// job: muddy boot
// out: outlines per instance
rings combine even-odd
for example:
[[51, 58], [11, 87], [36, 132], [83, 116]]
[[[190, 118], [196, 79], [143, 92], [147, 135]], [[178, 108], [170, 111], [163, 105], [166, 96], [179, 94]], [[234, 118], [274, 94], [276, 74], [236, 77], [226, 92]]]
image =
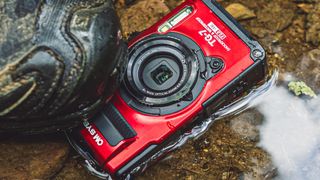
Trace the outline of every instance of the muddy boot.
[[127, 48], [121, 39], [120, 26], [118, 18], [114, 9], [112, 0], [49, 0], [45, 1], [35, 0], [0, 0], [0, 125], [0, 133], [16, 132], [23, 133], [35, 133], [50, 132], [75, 126], [84, 119], [93, 114], [109, 99], [121, 80], [127, 60]]

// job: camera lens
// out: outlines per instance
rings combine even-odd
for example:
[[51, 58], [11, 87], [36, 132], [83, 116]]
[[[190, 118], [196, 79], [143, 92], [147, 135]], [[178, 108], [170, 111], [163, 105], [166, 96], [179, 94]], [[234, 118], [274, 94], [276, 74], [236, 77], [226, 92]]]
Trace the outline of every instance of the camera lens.
[[151, 71], [151, 75], [154, 81], [159, 85], [161, 85], [172, 77], [173, 73], [166, 65], [161, 65], [157, 68], [152, 72]]
[[145, 66], [142, 66], [142, 69], [140, 77], [142, 77], [142, 81], [143, 85], [151, 91], [158, 92], [166, 91], [170, 89], [172, 87], [178, 82], [180, 75], [180, 68], [178, 62], [175, 57], [167, 55], [163, 55], [157, 54], [153, 57], [155, 58], [150, 58], [149, 60], [145, 61]]
[[190, 92], [198, 77], [198, 60], [194, 52], [178, 39], [173, 37], [153, 37], [151, 38], [147, 38], [143, 41], [135, 45], [131, 48], [126, 80], [126, 86], [133, 97], [141, 103], [146, 105], [157, 106], [167, 105], [179, 101]]

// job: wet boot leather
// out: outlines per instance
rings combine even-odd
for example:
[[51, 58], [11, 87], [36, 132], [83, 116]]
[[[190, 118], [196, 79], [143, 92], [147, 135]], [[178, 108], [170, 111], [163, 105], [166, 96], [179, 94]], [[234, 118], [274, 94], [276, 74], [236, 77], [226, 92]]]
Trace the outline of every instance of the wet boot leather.
[[114, 9], [112, 0], [0, 0], [0, 125], [0, 133], [16, 132], [21, 133], [34, 133], [51, 132], [62, 129], [73, 127], [94, 114], [110, 97], [120, 82], [126, 63], [127, 48], [121, 39], [120, 26], [118, 18]]

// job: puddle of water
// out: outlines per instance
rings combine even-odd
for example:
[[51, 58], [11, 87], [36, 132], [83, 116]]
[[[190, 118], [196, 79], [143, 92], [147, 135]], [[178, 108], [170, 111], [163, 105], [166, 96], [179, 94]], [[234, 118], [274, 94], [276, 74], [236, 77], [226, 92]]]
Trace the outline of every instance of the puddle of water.
[[[232, 106], [225, 109], [217, 113], [221, 117], [237, 114], [245, 110], [249, 107], [255, 107], [264, 115], [264, 121], [260, 128], [260, 141], [259, 146], [267, 151], [271, 155], [274, 165], [277, 167], [278, 175], [275, 179], [284, 180], [290, 179], [293, 180], [299, 180], [303, 179], [308, 180], [312, 180], [319, 179], [320, 175], [320, 98], [308, 99], [308, 100], [295, 96], [289, 91], [287, 87], [281, 86], [274, 86], [270, 88], [273, 84], [269, 82], [265, 87], [268, 91], [267, 93], [259, 97], [258, 96], [262, 94], [264, 89], [256, 90], [256, 92]], [[293, 80], [293, 77], [287, 75], [288, 81]]]
[[271, 154], [274, 163], [278, 169], [279, 174], [278, 179], [288, 179], [297, 180], [304, 179], [309, 180], [318, 179], [320, 176], [320, 99], [304, 100], [294, 96], [285, 87], [275, 87], [265, 96], [260, 101], [257, 105], [258, 109], [264, 116], [265, 120], [260, 129], [261, 138], [260, 145], [264, 149]]
[[[264, 121], [260, 128], [260, 139], [259, 146], [267, 151], [271, 155], [274, 165], [277, 167], [278, 175], [275, 179], [284, 180], [290, 179], [293, 180], [299, 180], [303, 179], [308, 180], [312, 180], [319, 179], [320, 175], [320, 98], [308, 99], [308, 100], [295, 96], [289, 91], [287, 87], [281, 86], [274, 86], [277, 75], [274, 75], [269, 82], [245, 98], [234, 104], [218, 112], [216, 115], [220, 118], [241, 113], [250, 107], [255, 107], [264, 115]], [[295, 79], [291, 76], [287, 76], [287, 82]], [[269, 91], [261, 96], [265, 91]]]

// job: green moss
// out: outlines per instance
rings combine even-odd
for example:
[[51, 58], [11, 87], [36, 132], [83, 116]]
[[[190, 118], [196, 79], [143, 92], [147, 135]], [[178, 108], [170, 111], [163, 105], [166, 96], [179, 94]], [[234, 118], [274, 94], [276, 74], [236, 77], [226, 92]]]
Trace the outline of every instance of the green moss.
[[302, 81], [294, 82], [295, 81], [288, 83], [289, 90], [293, 92], [296, 96], [305, 95], [309, 96], [313, 98], [316, 98], [317, 96], [313, 90], [303, 82]]

